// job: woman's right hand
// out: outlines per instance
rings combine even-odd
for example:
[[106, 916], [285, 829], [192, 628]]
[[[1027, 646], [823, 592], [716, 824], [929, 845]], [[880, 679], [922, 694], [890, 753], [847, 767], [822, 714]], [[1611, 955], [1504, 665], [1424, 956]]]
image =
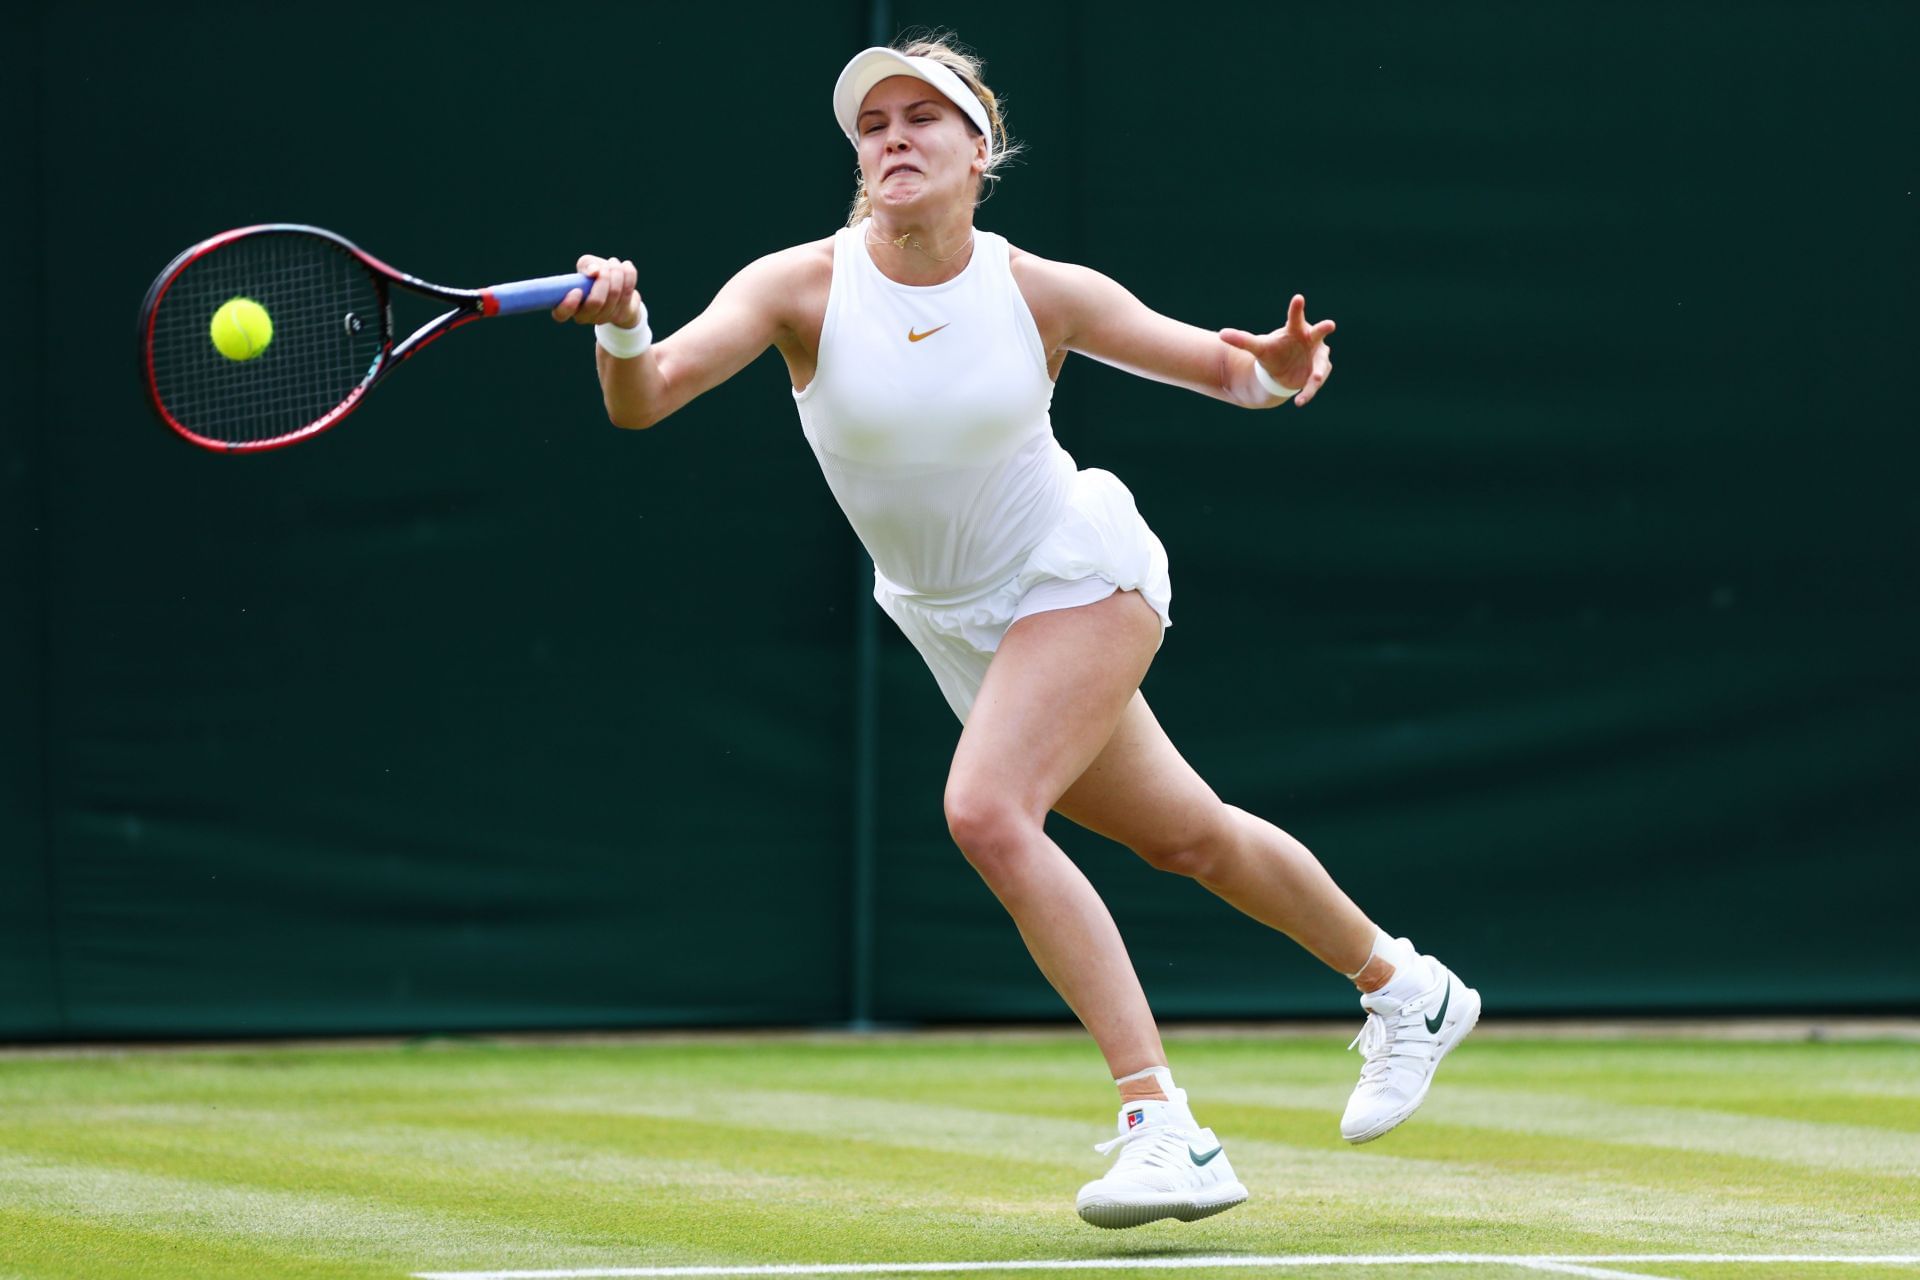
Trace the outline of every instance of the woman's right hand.
[[635, 288], [637, 273], [632, 261], [583, 255], [578, 259], [576, 270], [594, 278], [594, 286], [583, 296], [579, 289], [571, 290], [551, 312], [555, 322], [589, 325], [608, 323], [632, 329], [639, 324], [642, 314], [641, 300]]

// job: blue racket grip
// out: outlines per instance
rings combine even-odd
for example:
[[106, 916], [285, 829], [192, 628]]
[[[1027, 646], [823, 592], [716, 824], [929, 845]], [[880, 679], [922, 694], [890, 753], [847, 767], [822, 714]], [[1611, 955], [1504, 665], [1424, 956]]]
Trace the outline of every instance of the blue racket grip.
[[488, 315], [509, 315], [538, 310], [549, 310], [563, 300], [571, 290], [581, 290], [583, 297], [593, 288], [594, 279], [584, 274], [575, 273], [499, 284], [482, 291], [484, 312]]

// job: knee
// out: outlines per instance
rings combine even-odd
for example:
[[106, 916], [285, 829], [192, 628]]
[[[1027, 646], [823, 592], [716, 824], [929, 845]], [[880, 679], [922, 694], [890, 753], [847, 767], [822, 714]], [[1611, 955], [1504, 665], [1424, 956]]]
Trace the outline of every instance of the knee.
[[963, 784], [950, 783], [944, 798], [945, 818], [953, 840], [971, 864], [991, 883], [1014, 864], [1033, 833], [1035, 821], [1016, 804], [1004, 797]]
[[1218, 802], [1184, 828], [1132, 845], [1134, 852], [1155, 869], [1204, 882], [1215, 878], [1220, 865], [1237, 845], [1231, 807]]

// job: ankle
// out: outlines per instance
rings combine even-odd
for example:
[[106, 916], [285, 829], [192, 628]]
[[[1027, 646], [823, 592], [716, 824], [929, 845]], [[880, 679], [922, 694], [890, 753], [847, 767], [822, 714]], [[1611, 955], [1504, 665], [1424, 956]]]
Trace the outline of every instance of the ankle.
[[1350, 975], [1350, 979], [1362, 994], [1374, 993], [1391, 981], [1397, 971], [1394, 965], [1382, 957], [1373, 954], [1359, 972]]
[[1165, 1066], [1153, 1066], [1115, 1080], [1123, 1104], [1133, 1102], [1153, 1100], [1172, 1100], [1175, 1089], [1170, 1071]]

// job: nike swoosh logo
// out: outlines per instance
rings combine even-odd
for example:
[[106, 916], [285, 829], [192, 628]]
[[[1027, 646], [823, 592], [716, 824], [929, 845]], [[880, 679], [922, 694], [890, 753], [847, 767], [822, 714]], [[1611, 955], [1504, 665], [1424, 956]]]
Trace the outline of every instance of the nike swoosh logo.
[[948, 326], [951, 322], [942, 325], [924, 332], [916, 332], [910, 327], [908, 338], [909, 342], [918, 342], [938, 332]]
[[1444, 1021], [1451, 995], [1451, 983], [1449, 980], [1446, 993], [1441, 1005], [1435, 1015], [1426, 1019], [1425, 1024], [1429, 1033], [1437, 1035]]
[[1223, 1147], [1217, 1146], [1212, 1150], [1204, 1155], [1195, 1152], [1189, 1147], [1190, 1158], [1195, 1166], [1204, 1166], [1221, 1153]]

